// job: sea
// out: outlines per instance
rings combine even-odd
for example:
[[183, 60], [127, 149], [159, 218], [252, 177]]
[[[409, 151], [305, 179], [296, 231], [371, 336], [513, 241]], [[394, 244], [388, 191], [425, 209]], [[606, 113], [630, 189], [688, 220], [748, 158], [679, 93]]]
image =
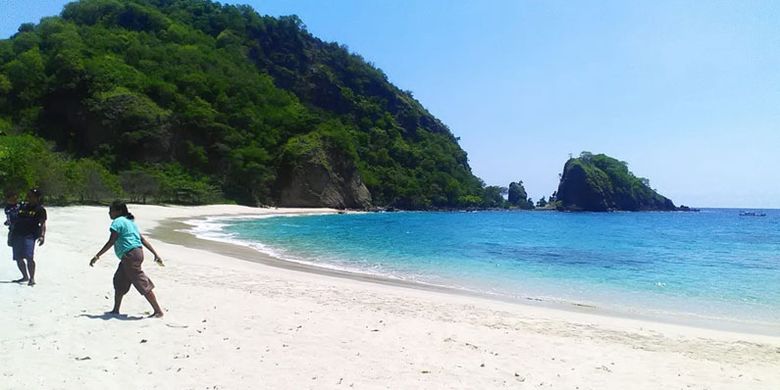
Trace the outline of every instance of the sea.
[[202, 238], [244, 245], [286, 261], [512, 301], [537, 302], [583, 310], [740, 329], [760, 329], [762, 333], [780, 333], [780, 210], [703, 209], [698, 212], [639, 212], [577, 213], [532, 211], [422, 212], [357, 213], [249, 218], [211, 218], [194, 222], [193, 233]]

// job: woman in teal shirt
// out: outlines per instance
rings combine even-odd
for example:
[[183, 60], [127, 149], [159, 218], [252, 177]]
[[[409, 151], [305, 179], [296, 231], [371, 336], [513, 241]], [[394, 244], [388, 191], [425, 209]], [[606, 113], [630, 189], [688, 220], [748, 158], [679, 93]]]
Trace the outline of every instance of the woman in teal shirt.
[[118, 315], [123, 296], [129, 291], [131, 285], [135, 287], [147, 300], [152, 305], [154, 312], [149, 317], [162, 317], [163, 313], [153, 292], [154, 284], [142, 270], [143, 252], [142, 245], [155, 255], [154, 261], [162, 266], [163, 262], [153, 247], [140, 233], [134, 222], [134, 216], [129, 212], [125, 203], [120, 201], [115, 201], [110, 205], [109, 214], [113, 221], [110, 227], [110, 236], [104, 247], [90, 260], [90, 266], [94, 265], [101, 255], [113, 246], [116, 256], [121, 260], [114, 275], [113, 282], [115, 293], [115, 300], [114, 307], [110, 314]]

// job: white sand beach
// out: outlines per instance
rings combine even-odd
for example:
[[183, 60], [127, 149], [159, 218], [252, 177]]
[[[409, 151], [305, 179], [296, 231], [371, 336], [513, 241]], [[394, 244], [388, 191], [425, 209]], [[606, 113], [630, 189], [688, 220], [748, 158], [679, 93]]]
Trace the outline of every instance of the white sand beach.
[[258, 263], [232, 257], [227, 244], [209, 244], [154, 228], [172, 219], [234, 214], [294, 213], [302, 210], [255, 209], [237, 206], [171, 207], [130, 205], [138, 224], [168, 264], [163, 268], [154, 265], [147, 250], [144, 268], [157, 286], [155, 291], [166, 316], [160, 319], [143, 318], [152, 309], [133, 288], [124, 299], [122, 310], [126, 316], [114, 318], [103, 314], [113, 306], [112, 276], [118, 261], [110, 251], [91, 269], [87, 263], [106, 241], [110, 222], [107, 207], [50, 207], [46, 245], [36, 249], [38, 285], [31, 287], [8, 282], [19, 277], [7, 246], [0, 250], [0, 389], [414, 389], [566, 388], [571, 389], [780, 389], [780, 337], [722, 331], [547, 308], [393, 285], [269, 265], [267, 256], [257, 252]]

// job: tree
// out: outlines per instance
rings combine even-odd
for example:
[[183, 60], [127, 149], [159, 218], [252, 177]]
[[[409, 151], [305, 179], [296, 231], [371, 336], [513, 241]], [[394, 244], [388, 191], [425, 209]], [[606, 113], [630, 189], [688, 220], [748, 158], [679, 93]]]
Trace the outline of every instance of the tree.
[[117, 177], [111, 174], [106, 168], [96, 161], [89, 159], [83, 159], [76, 162], [74, 176], [77, 182], [81, 202], [99, 202], [117, 197], [121, 192], [121, 188]]
[[40, 180], [40, 174], [43, 170], [39, 168], [43, 165], [38, 163], [50, 160], [50, 151], [44, 141], [39, 138], [28, 135], [22, 135], [20, 136], [0, 136], [0, 182], [3, 187], [16, 190], [21, 193], [34, 186], [38, 185]]
[[490, 208], [503, 207], [507, 201], [503, 198], [503, 194], [507, 187], [493, 186], [486, 186], [483, 195], [482, 200], [483, 202], [482, 206]]
[[[222, 4], [209, 0], [186, 1], [160, 0], [82, 0], [67, 4], [60, 15], [42, 19], [39, 24], [24, 24], [12, 38], [0, 41], [0, 133], [31, 133], [55, 144], [78, 168], [69, 169], [66, 188], [57, 189], [54, 180], [48, 184], [53, 190], [95, 202], [115, 190], [101, 188], [107, 177], [97, 166], [108, 168], [110, 176], [139, 167], [159, 179], [159, 200], [197, 202], [228, 197], [243, 204], [276, 203], [287, 142], [306, 136], [330, 136], [336, 149], [353, 161], [376, 204], [416, 208], [445, 207], [501, 203], [471, 171], [467, 156], [448, 127], [432, 115], [410, 94], [390, 83], [385, 73], [343, 45], [325, 42], [310, 34], [297, 16], [275, 18], [261, 15], [249, 7]], [[134, 199], [154, 192], [144, 175], [122, 174], [122, 183]], [[79, 157], [89, 157], [95, 164], [84, 173]], [[164, 181], [162, 177], [175, 179], [176, 187]]]
[[130, 200], [134, 202], [140, 201], [145, 204], [147, 201], [147, 197], [159, 195], [160, 185], [159, 180], [151, 174], [141, 170], [122, 171], [119, 176], [119, 180], [123, 190], [130, 196]]
[[582, 151], [579, 158], [584, 161], [586, 162], [590, 162], [593, 158], [594, 157], [593, 153], [592, 153], [588, 151]]
[[545, 197], [541, 197], [538, 201], [535, 207], [542, 208], [546, 207], [548, 203], [546, 199], [545, 201]]
[[35, 47], [19, 55], [19, 56], [4, 67], [8, 78], [12, 85], [12, 96], [16, 96], [22, 105], [35, 104], [43, 95], [46, 88], [46, 80], [45, 65], [39, 49]]
[[482, 198], [478, 196], [474, 195], [463, 195], [458, 198], [458, 203], [460, 207], [465, 207], [469, 208], [471, 207], [475, 207], [481, 204], [482, 204]]

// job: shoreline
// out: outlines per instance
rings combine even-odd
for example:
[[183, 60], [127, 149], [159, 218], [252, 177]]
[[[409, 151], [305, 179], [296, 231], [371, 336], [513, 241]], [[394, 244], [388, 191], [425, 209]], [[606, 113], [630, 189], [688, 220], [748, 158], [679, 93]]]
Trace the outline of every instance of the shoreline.
[[[34, 288], [7, 282], [19, 274], [11, 260], [0, 264], [0, 307], [5, 308], [0, 327], [0, 348], [10, 356], [0, 368], [4, 389], [91, 389], [122, 388], [233, 389], [260, 388], [460, 388], [464, 389], [538, 387], [621, 390], [671, 388], [776, 390], [780, 384], [780, 337], [731, 332], [548, 308], [542, 305], [507, 302], [481, 297], [379, 283], [272, 266], [209, 250], [215, 244], [178, 236], [169, 244], [161, 234], [177, 220], [227, 215], [312, 212], [308, 210], [254, 209], [231, 205], [196, 207], [170, 207], [129, 205], [139, 227], [166, 262], [164, 269], [146, 260], [144, 270], [156, 284], [155, 293], [166, 315], [160, 319], [146, 319], [150, 306], [134, 289], [123, 299], [121, 316], [104, 315], [112, 306], [112, 279], [118, 261], [108, 256], [89, 268], [89, 258], [106, 242], [110, 222], [105, 207], [50, 207], [46, 244], [36, 248], [37, 284]], [[8, 247], [0, 249], [0, 258], [11, 256]]]
[[780, 325], [771, 323], [741, 321], [732, 318], [700, 317], [683, 313], [645, 313], [624, 311], [604, 307], [596, 304], [565, 300], [557, 300], [528, 296], [513, 297], [407, 280], [393, 278], [377, 274], [371, 274], [325, 267], [314, 264], [287, 260], [248, 246], [217, 239], [199, 237], [190, 230], [198, 226], [189, 222], [197, 221], [246, 218], [301, 217], [320, 214], [336, 214], [336, 211], [328, 212], [309, 213], [296, 211], [289, 212], [284, 209], [275, 209], [277, 213], [264, 214], [226, 215], [212, 215], [193, 218], [177, 218], [160, 221], [156, 227], [151, 230], [153, 237], [169, 243], [192, 247], [246, 261], [293, 271], [402, 288], [441, 293], [534, 307], [540, 307], [574, 313], [582, 313], [613, 318], [652, 322], [694, 328], [761, 336], [780, 337]]

